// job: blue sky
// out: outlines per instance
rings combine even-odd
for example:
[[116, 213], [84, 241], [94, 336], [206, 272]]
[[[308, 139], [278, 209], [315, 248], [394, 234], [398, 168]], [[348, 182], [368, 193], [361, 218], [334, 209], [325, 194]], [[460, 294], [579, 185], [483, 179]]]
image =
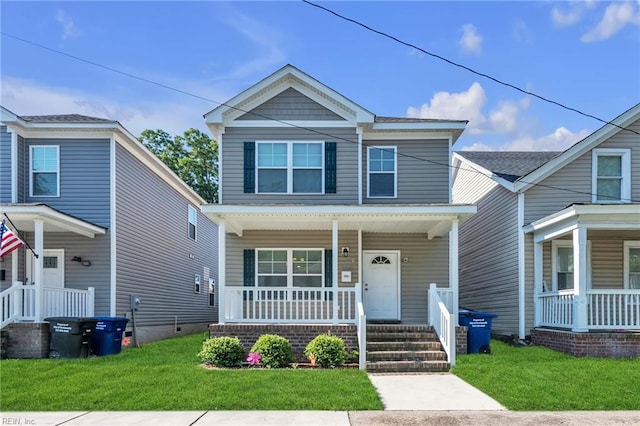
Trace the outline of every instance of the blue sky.
[[[289, 62], [377, 115], [462, 119], [471, 120], [455, 149], [534, 150], [561, 150], [600, 127], [602, 123], [542, 102], [367, 31], [302, 2], [22, 2], [2, 1], [0, 7], [2, 32], [222, 103]], [[321, 5], [451, 60], [609, 121], [640, 101], [640, 0], [625, 1], [523, 2], [325, 2]], [[177, 134], [193, 126], [205, 130], [202, 115], [218, 105], [158, 87], [1, 35], [1, 104], [19, 115], [78, 113], [116, 119], [136, 135], [145, 128], [161, 128]]]

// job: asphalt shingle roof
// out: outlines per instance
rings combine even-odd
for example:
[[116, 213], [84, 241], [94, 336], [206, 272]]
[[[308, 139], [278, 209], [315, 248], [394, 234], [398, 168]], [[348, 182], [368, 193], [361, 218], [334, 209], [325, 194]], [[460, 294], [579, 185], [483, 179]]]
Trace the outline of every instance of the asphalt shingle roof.
[[76, 114], [64, 114], [60, 115], [51, 115], [29, 116], [21, 116], [20, 118], [27, 122], [40, 123], [65, 123], [69, 124], [74, 123], [94, 124], [99, 123], [116, 123], [116, 121], [107, 119]]
[[515, 181], [519, 178], [533, 171], [561, 153], [550, 151], [541, 152], [523, 151], [502, 151], [498, 152], [488, 151], [458, 151], [457, 153], [468, 160], [478, 165], [511, 182]]

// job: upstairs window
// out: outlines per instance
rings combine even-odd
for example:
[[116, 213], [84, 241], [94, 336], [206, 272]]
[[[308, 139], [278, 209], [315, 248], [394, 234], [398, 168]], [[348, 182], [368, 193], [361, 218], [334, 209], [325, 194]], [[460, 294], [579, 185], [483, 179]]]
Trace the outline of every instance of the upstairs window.
[[317, 194], [323, 192], [324, 184], [324, 167], [323, 142], [257, 142], [257, 162], [257, 193], [307, 194]]
[[394, 146], [382, 146], [378, 147], [369, 147], [367, 160], [368, 162], [368, 197], [373, 198], [395, 198], [397, 185], [397, 148]]
[[33, 197], [59, 197], [59, 146], [30, 146], [30, 195]]
[[188, 206], [188, 237], [191, 239], [196, 240], [197, 217], [197, 212], [195, 208], [191, 206]]
[[630, 202], [630, 150], [626, 149], [593, 149], [592, 180], [592, 202], [597, 203], [611, 203]]

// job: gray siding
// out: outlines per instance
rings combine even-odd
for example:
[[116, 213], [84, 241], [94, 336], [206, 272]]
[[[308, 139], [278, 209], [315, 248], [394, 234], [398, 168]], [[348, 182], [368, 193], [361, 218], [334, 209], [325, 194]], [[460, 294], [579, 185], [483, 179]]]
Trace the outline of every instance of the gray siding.
[[11, 202], [11, 171], [12, 167], [11, 150], [11, 133], [8, 132], [6, 126], [0, 126], [0, 203], [7, 203]]
[[529, 334], [534, 325], [534, 298], [535, 292], [534, 285], [533, 256], [534, 246], [532, 234], [525, 234], [525, 314], [525, 333]]
[[[526, 192], [525, 217], [525, 223], [529, 223], [558, 211], [574, 203], [591, 203], [592, 181], [592, 153], [589, 151], [541, 182], [542, 186], [534, 186]], [[635, 200], [640, 199], [640, 137], [632, 132], [622, 131], [596, 147], [598, 148], [618, 148], [631, 149], [631, 198]], [[640, 121], [636, 121], [630, 128], [640, 132]], [[570, 192], [555, 188], [564, 188], [583, 193]]]
[[[116, 309], [119, 315], [129, 311], [130, 295], [135, 294], [141, 298], [141, 307], [135, 316], [140, 326], [172, 325], [177, 318], [178, 323], [215, 322], [218, 309], [208, 306], [207, 282], [203, 278], [204, 267], [210, 268], [210, 276], [217, 281], [217, 227], [202, 214], [198, 212], [197, 227], [197, 242], [188, 237], [188, 201], [121, 146], [116, 145], [116, 230], [117, 234], [116, 249], [117, 264], [116, 277]], [[199, 294], [194, 293], [194, 274], [201, 275], [201, 290]]]
[[[17, 153], [17, 162], [18, 166], [17, 177], [17, 201], [20, 203], [25, 202], [27, 196], [29, 192], [28, 185], [28, 178], [24, 180], [28, 173], [28, 169], [27, 160], [28, 156], [24, 138], [18, 134], [17, 138], [18, 142]], [[25, 166], [27, 171], [25, 173]]]
[[[110, 193], [110, 172], [109, 149], [110, 141], [106, 139], [27, 139], [24, 148], [25, 167], [23, 175], [25, 187], [25, 201], [29, 203], [44, 203], [65, 213], [104, 227], [110, 227], [110, 211], [109, 207]], [[30, 145], [58, 145], [60, 160], [60, 197], [29, 197], [29, 149]]]
[[428, 320], [427, 315], [427, 291], [430, 283], [437, 283], [439, 287], [449, 287], [449, 264], [448, 259], [449, 247], [448, 238], [437, 238], [429, 241], [424, 234], [379, 234], [363, 233], [363, 250], [400, 250], [400, 258], [407, 257], [409, 262], [401, 263], [401, 322], [411, 324], [426, 324]]
[[[449, 145], [448, 140], [376, 140], [374, 141], [363, 141], [363, 203], [378, 204], [411, 203], [449, 203]], [[368, 174], [367, 151], [369, 146], [397, 146], [397, 198], [368, 198], [367, 178]]]
[[266, 120], [270, 119], [285, 120], [344, 120], [343, 118], [292, 88], [289, 88], [271, 99], [238, 118], [238, 120]]
[[[318, 133], [310, 130], [294, 128], [227, 128], [221, 145], [222, 161], [222, 204], [280, 203], [287, 204], [357, 204], [358, 200], [357, 151], [358, 138], [354, 128], [329, 128], [315, 129]], [[289, 141], [318, 141], [337, 142], [337, 190], [336, 194], [298, 195], [244, 194], [244, 142], [258, 140]]]

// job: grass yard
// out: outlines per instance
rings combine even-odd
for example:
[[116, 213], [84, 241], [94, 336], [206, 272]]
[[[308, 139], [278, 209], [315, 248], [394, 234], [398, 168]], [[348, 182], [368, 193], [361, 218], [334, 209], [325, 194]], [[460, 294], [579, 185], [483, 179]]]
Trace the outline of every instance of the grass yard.
[[277, 370], [255, 369], [219, 370], [202, 368], [196, 356], [205, 338], [205, 333], [148, 343], [137, 350], [125, 348], [119, 355], [81, 359], [0, 360], [0, 386], [1, 392], [0, 411], [118, 410], [379, 410], [383, 408], [375, 389], [364, 372], [354, 369], [291, 369]]
[[491, 343], [492, 355], [460, 355], [453, 373], [486, 393], [511, 410], [640, 410], [640, 359], [577, 358], [541, 347], [514, 347], [495, 340]]

